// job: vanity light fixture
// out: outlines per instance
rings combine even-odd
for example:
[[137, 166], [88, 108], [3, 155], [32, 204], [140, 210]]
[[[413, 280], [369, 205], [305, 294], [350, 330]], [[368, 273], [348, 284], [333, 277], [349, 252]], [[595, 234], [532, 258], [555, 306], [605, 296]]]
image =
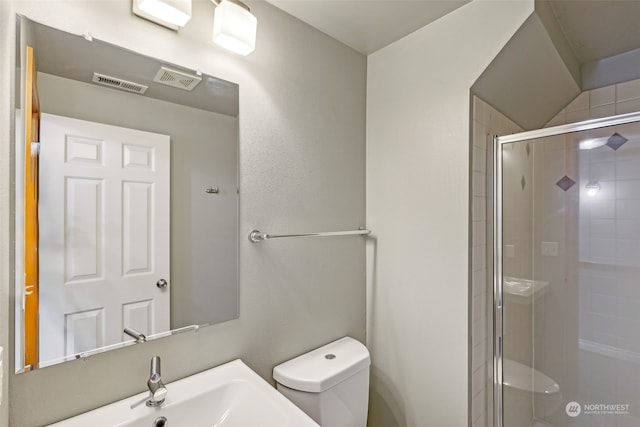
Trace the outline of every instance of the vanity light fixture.
[[254, 51], [256, 39], [257, 20], [255, 16], [251, 14], [248, 6], [238, 0], [212, 0], [216, 7], [214, 13], [213, 36], [213, 41], [220, 46], [235, 53], [245, 56]]
[[192, 0], [133, 0], [133, 13], [139, 16], [176, 31], [180, 28], [185, 26], [191, 18]]

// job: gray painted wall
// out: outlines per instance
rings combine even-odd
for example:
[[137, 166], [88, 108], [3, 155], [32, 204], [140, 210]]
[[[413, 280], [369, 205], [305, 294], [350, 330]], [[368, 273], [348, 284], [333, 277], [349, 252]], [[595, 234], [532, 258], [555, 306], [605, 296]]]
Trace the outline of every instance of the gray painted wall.
[[[171, 328], [175, 329], [194, 324], [216, 323], [234, 318], [238, 316], [237, 255], [238, 250], [237, 209], [237, 163], [238, 159], [237, 130], [237, 118], [223, 115], [59, 77], [39, 72], [38, 83], [42, 112], [168, 135], [171, 140], [171, 175]], [[220, 194], [207, 195], [204, 190], [210, 186], [219, 186]]]
[[[10, 141], [15, 131], [13, 115], [9, 111], [16, 106], [7, 100], [14, 98], [14, 88], [17, 84], [15, 80], [16, 76], [14, 59], [15, 43], [15, 25], [6, 25], [6, 19], [3, 13], [0, 17], [0, 54], [1, 74], [6, 77], [0, 80], [0, 99], [4, 100], [0, 107], [0, 120], [2, 124], [2, 135], [0, 139], [0, 266], [0, 325], [9, 325], [10, 307], [13, 303], [10, 297], [13, 280], [13, 274], [11, 265], [13, 254], [13, 246], [11, 242], [11, 231], [14, 226], [14, 219], [11, 211], [8, 207], [13, 198], [11, 190], [13, 182], [13, 170], [11, 161], [13, 150]], [[0, 425], [4, 427], [8, 425], [9, 404], [8, 399], [8, 375], [10, 362], [9, 327], [0, 327], [0, 345], [3, 349], [3, 358], [0, 375], [3, 379], [0, 389]]]
[[[213, 8], [211, 1], [195, 1], [192, 22], [177, 34], [131, 15], [130, 0], [33, 2], [24, 0], [0, 2], [1, 75], [13, 76], [15, 12], [20, 12], [39, 22], [77, 33], [91, 31], [94, 37], [239, 83], [240, 87], [240, 318], [203, 329], [199, 332], [180, 335], [17, 376], [8, 373], [8, 363], [4, 364], [5, 379], [10, 381], [10, 425], [26, 427], [52, 422], [145, 390], [150, 356], [157, 354], [163, 358], [163, 375], [168, 382], [239, 357], [265, 378], [270, 378], [273, 365], [347, 334], [364, 341], [365, 335], [365, 272], [364, 241], [360, 237], [284, 240], [252, 245], [245, 237], [253, 227], [267, 232], [314, 231], [349, 229], [364, 225], [365, 193], [365, 123], [366, 57], [263, 2], [247, 2], [259, 20], [257, 50], [248, 57], [239, 57], [221, 50], [210, 42]], [[12, 109], [8, 101], [13, 91], [11, 79], [2, 79], [0, 86], [0, 130], [0, 294], [0, 345], [7, 347], [12, 278], [9, 232], [12, 215], [10, 208]], [[1, 410], [6, 414], [6, 394]]]
[[583, 90], [589, 90], [614, 84], [634, 80], [640, 78], [640, 48], [597, 61], [587, 63], [582, 65], [582, 86]]

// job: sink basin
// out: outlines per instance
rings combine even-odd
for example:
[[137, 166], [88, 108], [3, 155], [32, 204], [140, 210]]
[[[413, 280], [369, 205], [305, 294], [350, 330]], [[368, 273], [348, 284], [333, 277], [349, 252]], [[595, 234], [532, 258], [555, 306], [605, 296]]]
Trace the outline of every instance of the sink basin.
[[313, 420], [238, 359], [192, 376], [167, 384], [168, 394], [164, 403], [158, 407], [147, 407], [144, 402], [150, 393], [145, 392], [51, 425], [58, 427], [117, 427], [151, 427], [157, 418], [166, 417], [166, 426], [215, 427], [247, 427], [251, 426], [272, 427], [320, 427]]
[[544, 294], [547, 290], [549, 282], [512, 277], [505, 276], [503, 282], [503, 291], [506, 299], [520, 303], [530, 303]]

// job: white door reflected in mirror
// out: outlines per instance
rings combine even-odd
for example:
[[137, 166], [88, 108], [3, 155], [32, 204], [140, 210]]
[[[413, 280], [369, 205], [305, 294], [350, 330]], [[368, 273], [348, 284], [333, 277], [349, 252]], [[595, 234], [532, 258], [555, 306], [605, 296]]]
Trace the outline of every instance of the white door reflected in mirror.
[[159, 278], [170, 277], [169, 229], [170, 195], [170, 140], [169, 136], [42, 113], [41, 120], [39, 212], [40, 236], [40, 316], [39, 321], [40, 367], [62, 358], [131, 339], [122, 333], [126, 326], [148, 335], [169, 330], [169, 290], [155, 286]]

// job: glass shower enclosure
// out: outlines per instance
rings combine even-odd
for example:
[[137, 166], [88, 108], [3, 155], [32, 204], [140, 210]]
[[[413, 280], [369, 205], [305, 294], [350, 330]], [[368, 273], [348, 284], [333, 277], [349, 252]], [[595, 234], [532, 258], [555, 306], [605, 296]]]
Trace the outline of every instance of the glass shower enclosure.
[[502, 427], [640, 427], [640, 113], [633, 113], [495, 138], [494, 191], [495, 196], [494, 215], [494, 426]]

